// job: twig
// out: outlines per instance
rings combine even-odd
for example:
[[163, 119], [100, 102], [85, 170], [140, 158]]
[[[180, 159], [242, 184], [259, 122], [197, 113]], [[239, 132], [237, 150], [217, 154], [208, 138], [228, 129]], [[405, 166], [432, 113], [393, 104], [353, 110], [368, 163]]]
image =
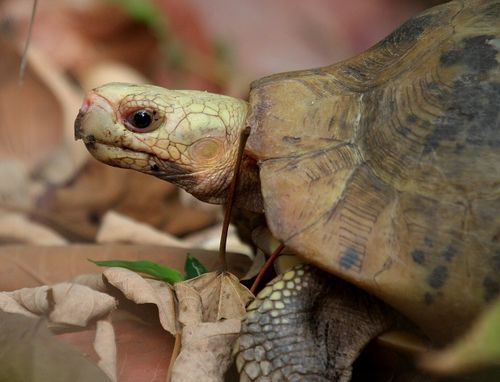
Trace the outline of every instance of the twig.
[[262, 267], [259, 272], [250, 290], [255, 296], [255, 294], [256, 290], [268, 268], [273, 264], [275, 260], [283, 250], [286, 246], [282, 243], [280, 243], [280, 244], [271, 255], [269, 258]]
[[27, 62], [27, 54], [31, 41], [32, 33], [35, 17], [38, 0], [34, 0], [32, 10], [27, 39], [24, 48], [20, 65], [19, 74], [19, 84], [22, 85], [24, 80], [24, 78]]
[[241, 133], [239, 143], [236, 161], [234, 168], [234, 172], [228, 193], [225, 210], [222, 230], [219, 249], [219, 259], [222, 264], [223, 271], [227, 271], [226, 252], [226, 246], [228, 230], [229, 227], [232, 209], [234, 202], [237, 186], [239, 179], [240, 171], [244, 150], [250, 131], [250, 127], [246, 127]]

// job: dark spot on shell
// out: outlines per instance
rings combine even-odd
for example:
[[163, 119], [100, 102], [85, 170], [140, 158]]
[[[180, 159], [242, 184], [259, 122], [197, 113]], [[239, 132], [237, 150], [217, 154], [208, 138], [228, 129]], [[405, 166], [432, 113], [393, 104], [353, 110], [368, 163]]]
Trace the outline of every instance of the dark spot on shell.
[[406, 120], [407, 122], [412, 124], [417, 122], [417, 118], [415, 114], [411, 114], [407, 116]]
[[430, 305], [434, 303], [434, 298], [431, 293], [428, 293], [428, 292], [424, 294], [424, 302], [426, 305]]
[[486, 302], [492, 301], [500, 292], [500, 285], [499, 281], [494, 280], [488, 277], [486, 277], [483, 281], [483, 286], [485, 290], [485, 292], [484, 297]]
[[450, 245], [442, 254], [444, 258], [448, 261], [451, 261], [456, 254], [457, 254], [457, 250], [454, 246]]
[[458, 154], [462, 153], [466, 146], [465, 145], [461, 143], [457, 143], [455, 146], [455, 148], [454, 152]]
[[156, 172], [159, 171], [160, 171], [160, 169], [158, 165], [157, 164], [153, 164], [152, 166], [151, 164], [151, 170]]
[[354, 249], [352, 248], [348, 248], [340, 259], [339, 264], [342, 269], [348, 270], [352, 268], [353, 267], [359, 268], [360, 266], [361, 255]]
[[384, 39], [380, 44], [384, 47], [388, 48], [392, 45], [398, 46], [404, 44], [412, 44], [416, 43], [418, 39], [422, 34], [433, 22], [435, 18], [431, 15], [421, 15], [423, 16], [416, 17], [406, 22]]
[[416, 249], [411, 252], [411, 256], [414, 262], [420, 265], [423, 265], [425, 262], [425, 253], [421, 250]]
[[496, 37], [492, 35], [481, 35], [463, 39], [460, 48], [451, 50], [443, 53], [440, 58], [440, 61], [443, 66], [450, 66], [458, 64], [464, 64], [471, 72], [478, 73], [484, 73], [496, 67], [498, 64], [496, 60], [497, 51], [493, 45], [488, 42]]
[[441, 141], [453, 141], [457, 144], [469, 144], [483, 146], [500, 147], [500, 134], [498, 134], [500, 94], [500, 83], [494, 82], [481, 82], [476, 78], [469, 78], [463, 77], [455, 82], [452, 90], [443, 106], [444, 114], [436, 119], [434, 128], [431, 133], [427, 135], [424, 146], [424, 153], [431, 152], [440, 146]]
[[301, 142], [301, 138], [300, 137], [284, 136], [282, 139], [283, 142], [286, 143], [296, 144]]
[[397, 131], [400, 134], [405, 137], [406, 137], [412, 132], [411, 129], [405, 126], [398, 126]]
[[428, 276], [427, 281], [428, 285], [435, 289], [439, 289], [442, 288], [446, 281], [448, 277], [448, 269], [447, 267], [443, 265], [439, 265], [433, 269], [430, 275]]
[[424, 244], [427, 246], [432, 248], [433, 246], [433, 240], [429, 237], [425, 237], [424, 240]]

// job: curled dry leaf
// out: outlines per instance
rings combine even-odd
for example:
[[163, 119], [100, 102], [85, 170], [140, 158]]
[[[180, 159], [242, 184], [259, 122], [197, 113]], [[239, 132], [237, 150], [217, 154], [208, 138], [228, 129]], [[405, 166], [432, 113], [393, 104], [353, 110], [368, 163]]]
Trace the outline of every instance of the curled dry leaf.
[[94, 341], [94, 348], [100, 359], [97, 364], [113, 382], [117, 381], [117, 357], [114, 328], [108, 316], [108, 319], [100, 320], [97, 321], [96, 329], [96, 333]]
[[24, 288], [10, 292], [2, 292], [2, 294], [9, 296], [18, 303], [20, 307], [27, 310], [33, 314], [38, 315], [43, 315], [49, 312], [49, 303], [47, 297], [47, 292], [50, 286], [39, 286], [41, 287], [29, 288]]
[[121, 291], [128, 299], [133, 301], [138, 304], [143, 304], [150, 303], [156, 305], [158, 309], [160, 322], [163, 328], [175, 336], [178, 330], [176, 324], [175, 303], [175, 299], [173, 291], [169, 284], [156, 280], [143, 278], [135, 272], [122, 268], [108, 268], [102, 273], [109, 283]]
[[[99, 292], [85, 286], [71, 283], [62, 283], [51, 286], [43, 286], [35, 288], [25, 288], [11, 292], [0, 292], [1, 300], [6, 301], [10, 298], [9, 305], [5, 305], [5, 311], [22, 313], [26, 311], [32, 314], [39, 315], [48, 315], [52, 322], [79, 326], [83, 327], [96, 318], [106, 316], [116, 308], [116, 302], [114, 298], [104, 293]], [[13, 301], [17, 302], [18, 306], [13, 305]]]
[[240, 319], [229, 319], [216, 322], [206, 322], [188, 325], [184, 327], [182, 334], [182, 349], [176, 361], [172, 371], [172, 382], [179, 382], [198, 381], [215, 382], [222, 381], [225, 373], [229, 366], [231, 361], [231, 353], [233, 345], [239, 335], [241, 324]]
[[83, 327], [88, 325], [89, 322], [97, 318], [106, 316], [116, 309], [116, 300], [108, 294], [102, 293], [82, 285], [69, 283], [62, 283], [55, 285], [48, 290], [48, 298], [52, 300], [54, 305], [49, 317], [52, 322], [74, 325]]
[[36, 317], [36, 315], [32, 313], [17, 302], [14, 298], [10, 296], [6, 293], [0, 293], [0, 311], [8, 313], [12, 313], [19, 314], [29, 317]]
[[107, 286], [104, 281], [101, 273], [91, 273], [87, 274], [78, 275], [70, 281], [76, 284], [84, 285], [94, 290], [101, 292], [106, 292]]

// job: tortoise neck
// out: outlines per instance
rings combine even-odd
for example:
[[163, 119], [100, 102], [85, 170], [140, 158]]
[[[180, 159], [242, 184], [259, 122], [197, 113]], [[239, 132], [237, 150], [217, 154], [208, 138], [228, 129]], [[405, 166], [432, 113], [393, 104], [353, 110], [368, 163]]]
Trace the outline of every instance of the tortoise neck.
[[235, 206], [254, 212], [260, 213], [264, 211], [263, 204], [263, 200], [261, 192], [261, 187], [259, 173], [259, 168], [256, 160], [248, 155], [244, 154], [240, 169], [240, 176], [235, 197]]

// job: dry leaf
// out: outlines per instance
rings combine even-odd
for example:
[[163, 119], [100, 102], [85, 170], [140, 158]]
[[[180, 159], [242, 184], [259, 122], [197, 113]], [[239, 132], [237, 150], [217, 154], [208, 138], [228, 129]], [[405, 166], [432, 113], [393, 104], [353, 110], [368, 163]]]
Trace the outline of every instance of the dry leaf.
[[[135, 382], [139, 381], [158, 382], [164, 382], [173, 345], [173, 337], [162, 328], [157, 318], [159, 314], [151, 309], [136, 311], [139, 315], [131, 314], [127, 309], [126, 304], [122, 304], [117, 311], [113, 312], [112, 319], [113, 331], [115, 332], [117, 352], [117, 373], [119, 382]], [[89, 359], [98, 364], [102, 356], [98, 356], [95, 341], [102, 341], [94, 337], [99, 336], [97, 329], [97, 325], [75, 332], [58, 333], [57, 338], [62, 341], [78, 349]]]
[[106, 292], [107, 288], [108, 287], [104, 281], [101, 273], [93, 273], [89, 274], [85, 274], [79, 275], [72, 279], [71, 282], [77, 284], [84, 285], [94, 290], [101, 292]]
[[19, 314], [29, 317], [33, 317], [33, 318], [37, 317], [36, 315], [25, 308], [21, 305], [11, 296], [7, 293], [0, 293], [0, 311], [8, 313], [12, 313]]
[[38, 316], [47, 314], [49, 311], [49, 302], [47, 298], [47, 292], [50, 287], [45, 285], [40, 287], [30, 288], [24, 288], [10, 292], [2, 292], [2, 294], [9, 296], [19, 304], [19, 306]]
[[[203, 321], [203, 307], [201, 297], [197, 291], [186, 282], [175, 283], [174, 288], [178, 302], [178, 319], [181, 324], [186, 325], [200, 323]], [[214, 276], [214, 272], [208, 274]]]
[[175, 336], [178, 330], [176, 324], [175, 303], [175, 299], [173, 291], [169, 284], [162, 281], [143, 278], [135, 272], [122, 268], [108, 268], [102, 273], [109, 283], [118, 289], [130, 300], [138, 304], [143, 304], [150, 303], [156, 305], [158, 309], [160, 322], [163, 328]]
[[23, 162], [29, 172], [47, 158], [49, 154], [61, 144], [63, 137], [63, 119], [61, 105], [53, 93], [42, 78], [28, 66], [23, 86], [20, 86], [18, 76], [20, 57], [17, 47], [10, 41], [5, 41], [4, 36], [0, 34], [0, 48], [2, 55], [0, 62], [0, 112], [2, 119], [0, 126], [0, 160], [15, 159]]
[[31, 221], [25, 216], [23, 214], [15, 213], [5, 213], [0, 215], [0, 237], [3, 241], [12, 242], [20, 242], [41, 245], [60, 245], [67, 244], [67, 240], [52, 230], [47, 227]]
[[55, 323], [62, 323], [84, 327], [88, 325], [90, 321], [109, 315], [115, 309], [117, 304], [115, 299], [107, 294], [96, 291], [88, 287], [82, 285], [71, 283], [62, 283], [52, 286], [48, 291], [48, 297], [54, 304], [51, 312], [49, 316], [50, 320]]
[[71, 381], [76, 382], [111, 382], [106, 376], [96, 365], [89, 361], [81, 354], [70, 347], [56, 340], [42, 320], [30, 318], [15, 314], [0, 312], [0, 366], [0, 381], [61, 382]]
[[236, 318], [239, 319], [247, 312], [245, 308], [249, 301], [253, 299], [252, 293], [239, 282], [238, 278], [228, 272], [217, 273], [212, 271], [184, 283], [191, 287], [199, 293], [202, 302], [203, 310], [203, 322], [212, 322], [224, 319]]
[[128, 243], [173, 246], [183, 248], [188, 248], [189, 244], [173, 236], [155, 229], [149, 225], [135, 221], [126, 216], [113, 211], [109, 211], [105, 215], [102, 222], [96, 237], [96, 241], [101, 244], [110, 243], [117, 243], [124, 242]]
[[222, 381], [225, 373], [231, 363], [233, 345], [239, 334], [241, 326], [241, 319], [246, 312], [245, 306], [253, 297], [250, 291], [242, 285], [236, 277], [228, 272], [210, 272], [188, 281], [177, 283], [174, 286], [178, 302], [179, 322], [183, 324], [182, 335], [182, 348], [172, 370], [172, 382], [199, 381]]
[[116, 369], [117, 357], [115, 337], [113, 326], [109, 317], [106, 320], [97, 320], [96, 333], [94, 341], [94, 348], [100, 359], [97, 364], [113, 382], [117, 381]]
[[[116, 308], [116, 303], [115, 299], [107, 294], [96, 291], [88, 287], [82, 285], [70, 283], [61, 283], [51, 286], [44, 286], [33, 288], [25, 288], [11, 292], [1, 292], [0, 295], [4, 295], [11, 298], [19, 304], [18, 312], [21, 313], [23, 309], [37, 315], [48, 315], [52, 322], [79, 326], [83, 327], [87, 325], [90, 321], [107, 315]], [[11, 313], [13, 307], [7, 307]]]
[[197, 382], [218, 382], [223, 380], [223, 377], [231, 362], [231, 354], [234, 343], [239, 335], [241, 324], [240, 319], [230, 319], [216, 322], [207, 322], [188, 325], [183, 328], [182, 337], [182, 349], [174, 365], [172, 372], [172, 382], [186, 382], [190, 381]]

